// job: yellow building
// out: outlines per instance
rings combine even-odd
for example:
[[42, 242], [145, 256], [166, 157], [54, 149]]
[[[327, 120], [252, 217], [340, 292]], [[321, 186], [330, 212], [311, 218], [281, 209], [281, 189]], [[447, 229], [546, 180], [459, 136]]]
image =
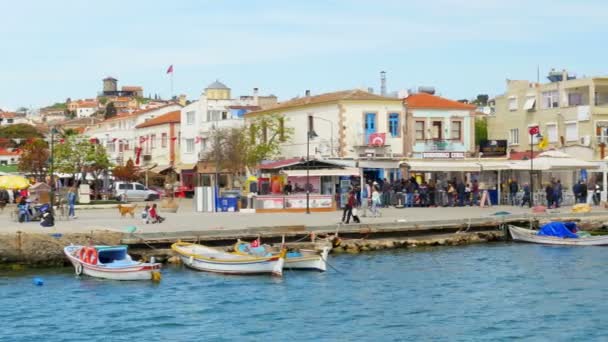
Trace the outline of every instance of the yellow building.
[[217, 80], [211, 84], [205, 89], [205, 93], [208, 100], [227, 100], [231, 98], [231, 89], [224, 84]]
[[566, 71], [551, 71], [548, 75], [549, 83], [538, 83], [525, 80], [507, 80], [505, 94], [495, 97], [495, 115], [488, 116], [488, 138], [493, 139], [504, 139], [508, 141], [509, 151], [516, 152], [530, 151], [531, 143], [538, 149], [539, 137], [529, 135], [528, 128], [538, 125], [541, 134], [548, 143], [548, 149], [559, 149], [580, 159], [591, 160], [603, 159], [608, 153], [605, 148], [608, 143], [608, 77], [593, 77], [577, 79]]

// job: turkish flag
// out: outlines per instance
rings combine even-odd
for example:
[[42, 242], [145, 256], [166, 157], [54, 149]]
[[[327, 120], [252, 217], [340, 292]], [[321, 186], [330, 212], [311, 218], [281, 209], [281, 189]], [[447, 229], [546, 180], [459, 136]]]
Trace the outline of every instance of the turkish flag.
[[174, 69], [173, 70], [173, 65], [170, 65], [166, 72], [168, 74], [173, 73]]
[[536, 135], [540, 133], [540, 131], [539, 126], [533, 126], [529, 127], [529, 134], [532, 135]]
[[386, 141], [386, 134], [384, 133], [372, 133], [371, 135], [370, 133], [368, 140], [368, 144], [372, 146], [384, 146]]
[[140, 160], [141, 153], [143, 149], [141, 148], [136, 148], [136, 159], [135, 164], [139, 166]]
[[142, 136], [139, 140], [140, 144], [143, 144], [147, 139], [146, 137]]

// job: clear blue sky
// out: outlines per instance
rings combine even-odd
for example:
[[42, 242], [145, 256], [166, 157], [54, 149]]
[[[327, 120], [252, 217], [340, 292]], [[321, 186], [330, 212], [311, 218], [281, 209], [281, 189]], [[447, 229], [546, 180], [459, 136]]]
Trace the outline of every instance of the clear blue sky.
[[157, 93], [167, 97], [170, 91], [169, 80], [165, 72], [169, 65], [175, 65], [175, 91], [195, 98], [212, 81], [219, 79], [233, 89], [233, 95], [250, 94], [253, 87], [259, 87], [262, 94], [273, 93], [283, 100], [303, 93], [307, 88], [314, 93], [358, 87], [379, 87], [379, 71], [387, 70], [389, 90], [405, 89], [421, 85], [435, 86], [441, 95], [453, 98], [471, 98], [479, 93], [498, 94], [504, 90], [505, 79], [535, 79], [538, 64], [543, 76], [551, 67], [568, 69], [580, 75], [607, 75], [608, 1], [523, 0], [341, 1], [216, 1], [134, 1], [130, 0], [80, 1], [55, 0], [26, 1], [0, 0], [0, 109], [15, 109], [19, 106], [40, 106], [71, 98], [93, 97], [101, 88], [101, 78], [110, 75], [120, 80], [118, 85], [142, 85], [146, 94]]

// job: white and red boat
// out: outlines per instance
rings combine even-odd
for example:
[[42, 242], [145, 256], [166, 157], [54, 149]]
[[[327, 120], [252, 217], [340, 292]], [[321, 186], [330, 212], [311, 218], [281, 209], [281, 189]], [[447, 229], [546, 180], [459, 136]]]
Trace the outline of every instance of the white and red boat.
[[147, 263], [132, 260], [131, 256], [127, 252], [127, 246], [79, 246], [71, 245], [64, 248], [64, 252], [74, 267], [77, 275], [83, 274], [94, 277], [99, 278], [115, 280], [150, 280], [159, 281], [161, 277], [160, 274], [161, 263]]

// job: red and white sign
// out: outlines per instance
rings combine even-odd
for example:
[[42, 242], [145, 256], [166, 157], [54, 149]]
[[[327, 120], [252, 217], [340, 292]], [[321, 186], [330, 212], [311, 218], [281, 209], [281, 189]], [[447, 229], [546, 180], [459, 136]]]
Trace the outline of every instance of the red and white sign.
[[425, 159], [464, 159], [465, 157], [465, 152], [423, 152], [421, 156]]
[[532, 135], [536, 135], [540, 133], [540, 129], [539, 126], [533, 126], [529, 127], [529, 134]]
[[368, 140], [368, 144], [372, 146], [384, 146], [386, 141], [386, 133], [372, 133], [371, 135], [370, 133]]

